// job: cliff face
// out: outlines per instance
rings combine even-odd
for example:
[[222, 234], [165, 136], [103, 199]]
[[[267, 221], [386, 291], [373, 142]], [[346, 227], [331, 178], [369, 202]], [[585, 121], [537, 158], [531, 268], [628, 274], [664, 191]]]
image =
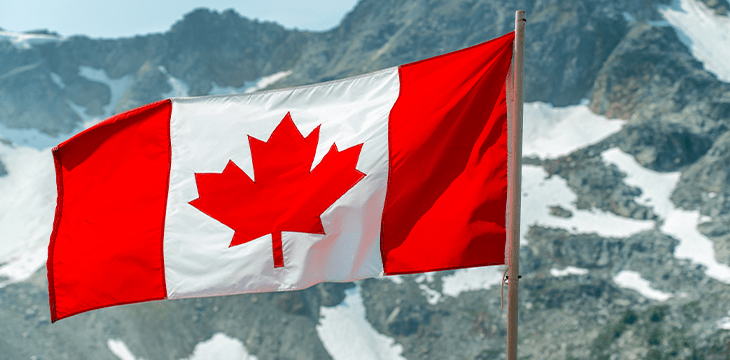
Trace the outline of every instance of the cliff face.
[[[523, 227], [527, 244], [521, 250], [520, 357], [532, 359], [663, 359], [726, 358], [730, 334], [730, 285], [712, 272], [730, 264], [730, 154], [730, 87], [693, 55], [681, 30], [671, 25], [661, 11], [681, 6], [671, 1], [561, 0], [362, 0], [337, 28], [321, 33], [288, 30], [274, 23], [251, 21], [231, 11], [220, 13], [202, 9], [191, 12], [165, 33], [121, 39], [62, 38], [52, 33], [39, 34], [36, 42], [21, 42], [0, 38], [0, 129], [34, 129], [52, 136], [76, 131], [86, 122], [171, 96], [191, 96], [299, 85], [346, 77], [422, 59], [482, 42], [513, 30], [515, 8], [528, 11], [524, 100], [549, 103], [557, 109], [590, 109], [575, 122], [577, 128], [599, 114], [622, 126], [609, 135], [558, 155], [531, 155], [525, 158], [524, 177], [542, 185], [560, 184], [572, 198], [523, 209], [523, 213], [541, 211], [554, 222], [536, 221]], [[0, 287], [0, 353], [9, 358], [71, 358], [115, 359], [107, 345], [108, 339], [122, 339], [136, 356], [147, 359], [180, 359], [191, 355], [195, 345], [221, 331], [238, 339], [259, 359], [329, 359], [319, 330], [325, 311], [339, 307], [354, 284], [322, 284], [300, 292], [246, 295], [149, 303], [92, 311], [49, 325], [45, 271], [39, 270], [31, 279]], [[453, 280], [465, 274], [451, 271], [426, 276], [403, 276], [397, 281], [368, 279], [357, 284], [369, 326], [403, 346], [402, 355], [409, 359], [498, 359], [505, 355], [506, 311], [500, 310], [499, 285], [471, 285], [471, 291], [453, 291]], [[709, 16], [728, 20], [726, 0], [682, 0], [681, 5], [694, 4]], [[0, 142], [0, 191], [15, 168], [6, 150], [22, 145]], [[692, 239], [707, 239], [711, 261], [699, 262], [691, 255]], [[633, 291], [622, 279], [638, 275], [659, 293]], [[644, 227], [634, 232], [600, 228], [603, 221]], [[594, 214], [592, 230], [561, 224]], [[538, 190], [525, 186], [523, 204]], [[24, 204], [5, 204], [0, 197], [1, 210]]]

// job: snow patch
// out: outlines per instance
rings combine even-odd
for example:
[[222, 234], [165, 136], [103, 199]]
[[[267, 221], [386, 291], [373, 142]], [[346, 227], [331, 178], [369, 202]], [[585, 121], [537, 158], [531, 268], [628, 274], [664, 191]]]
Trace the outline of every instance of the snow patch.
[[435, 272], [429, 272], [421, 274], [415, 278], [415, 282], [419, 284], [418, 286], [423, 292], [426, 297], [429, 304], [434, 305], [438, 303], [441, 298], [441, 293], [429, 287], [427, 283], [432, 283], [434, 280], [434, 276]]
[[502, 280], [502, 276], [505, 266], [487, 266], [456, 270], [453, 274], [442, 277], [442, 293], [447, 296], [457, 297], [461, 292], [479, 290], [487, 290], [492, 286], [501, 284]]
[[658, 10], [675, 30], [681, 42], [690, 49], [693, 56], [699, 61], [703, 63], [706, 70], [714, 74], [722, 81], [730, 82], [730, 64], [727, 60], [730, 56], [730, 18], [717, 15], [702, 2], [695, 0], [674, 0], [671, 5], [659, 5]]
[[365, 318], [365, 309], [360, 291], [360, 286], [346, 290], [346, 298], [342, 303], [334, 307], [322, 307], [320, 322], [316, 327], [317, 332], [325, 348], [334, 360], [348, 360], [352, 359], [367, 360], [387, 360], [391, 359], [398, 360], [406, 360], [402, 355], [403, 347], [395, 343], [394, 339], [377, 332]]
[[629, 185], [639, 187], [643, 193], [637, 202], [653, 207], [656, 214], [663, 218], [664, 222], [660, 229], [664, 233], [680, 241], [674, 252], [674, 256], [679, 259], [688, 259], [695, 263], [706, 267], [705, 275], [720, 281], [730, 284], [730, 267], [716, 261], [713, 242], [697, 230], [697, 226], [701, 221], [699, 210], [689, 211], [676, 208], [669, 198], [679, 180], [681, 174], [677, 172], [669, 173], [660, 173], [644, 168], [630, 155], [617, 148], [613, 148], [601, 153], [604, 162], [616, 165], [619, 169], [627, 175], [623, 182]]
[[216, 333], [211, 339], [198, 343], [195, 347], [192, 355], [187, 360], [259, 360], [256, 356], [249, 354], [243, 343], [239, 340], [228, 336], [222, 333]]
[[290, 75], [292, 70], [280, 72], [251, 81], [245, 81], [243, 86], [239, 87], [220, 87], [214, 82], [212, 82], [212, 88], [208, 94], [211, 95], [224, 95], [244, 93], [251, 93], [265, 88]]
[[62, 37], [48, 34], [39, 34], [21, 33], [8, 31], [4, 31], [0, 30], [0, 40], [5, 40], [11, 42], [16, 48], [23, 49], [30, 49], [33, 45], [66, 40]]
[[[730, 330], [730, 317], [722, 317], [717, 323], [717, 325], [720, 329], [729, 330]], [[730, 312], [729, 310], [728, 315], [730, 316]]]
[[29, 129], [19, 129], [9, 128], [0, 123], [0, 138], [5, 139], [16, 145], [31, 147], [40, 150], [51, 148], [55, 146], [66, 139], [72, 135], [70, 134], [65, 134], [54, 137], [39, 131], [33, 128]]
[[613, 120], [593, 113], [587, 106], [587, 99], [578, 105], [556, 108], [549, 104], [540, 102], [524, 103], [523, 147], [523, 156], [536, 156], [542, 158], [551, 158], [566, 155], [576, 150], [599, 141], [620, 130], [625, 122], [624, 120]]
[[715, 257], [714, 245], [712, 241], [699, 232], [697, 226], [700, 222], [700, 214], [698, 210], [690, 211], [675, 209], [666, 219], [661, 231], [679, 240], [679, 244], [675, 249], [674, 256], [679, 259], [689, 259], [694, 263], [706, 266], [705, 274], [710, 277], [725, 283], [730, 284], [730, 266], [718, 262]]
[[[576, 196], [568, 186], [566, 180], [557, 176], [548, 178], [547, 172], [541, 166], [523, 165], [522, 170], [522, 194], [521, 233], [521, 244], [527, 244], [525, 237], [530, 227], [534, 225], [565, 229], [572, 233], [594, 233], [606, 237], [626, 237], [655, 227], [654, 221], [625, 218], [611, 213], [598, 210], [580, 210], [575, 207]], [[549, 215], [549, 207], [557, 205], [572, 212], [573, 216], [569, 218], [562, 218]]]
[[387, 279], [391, 281], [396, 284], [402, 284], [404, 281], [401, 275], [390, 275], [389, 276], [385, 276], [377, 277], [377, 279]]
[[650, 170], [643, 167], [637, 163], [634, 157], [624, 152], [618, 148], [612, 148], [605, 151], [601, 154], [603, 161], [608, 164], [616, 165], [620, 170], [626, 174], [624, 181], [627, 185], [638, 187], [642, 190], [641, 196], [635, 200], [637, 203], [653, 208], [654, 212], [662, 218], [666, 218], [675, 208], [670, 199], [671, 194], [679, 181], [681, 173], [677, 172], [667, 173], [662, 173]]
[[571, 275], [585, 275], [588, 273], [588, 269], [573, 267], [574, 266], [569, 266], [564, 269], [560, 270], [560, 269], [553, 268], [550, 270], [550, 274], [555, 277], [561, 277]]
[[267, 76], [265, 76], [256, 81], [254, 85], [250, 89], [246, 89], [245, 93], [251, 93], [265, 88], [269, 86], [290, 75], [293, 71], [289, 70], [280, 72]]
[[423, 273], [416, 277], [415, 281], [418, 283], [423, 283], [424, 281], [430, 283], [434, 281], [434, 272], [426, 272], [428, 273]]
[[159, 66], [158, 68], [161, 72], [167, 76], [167, 80], [172, 89], [169, 92], [162, 94], [162, 98], [185, 97], [189, 96], [189, 92], [190, 88], [185, 82], [180, 79], [176, 78], [169, 74], [164, 66]]
[[50, 75], [50, 76], [52, 80], [59, 88], [63, 89], [65, 88], [65, 84], [63, 82], [61, 77], [57, 74], [52, 72]]
[[45, 264], [55, 211], [56, 199], [55, 168], [51, 152], [38, 150], [28, 147], [12, 147], [0, 143], [0, 157], [6, 168], [8, 174], [0, 178], [0, 235], [0, 279], [5, 278], [0, 284], [0, 288], [12, 282], [25, 281]]
[[[115, 356], [121, 360], [138, 360], [122, 340], [116, 339], [110, 339], [106, 342], [109, 349]], [[139, 360], [142, 360], [141, 357]]]
[[640, 274], [634, 271], [622, 270], [613, 278], [614, 282], [621, 287], [637, 291], [643, 296], [647, 298], [659, 301], [665, 301], [672, 297], [672, 294], [663, 292], [652, 288], [650, 282], [642, 278]]
[[[239, 340], [228, 336], [222, 333], [215, 333], [211, 339], [196, 344], [192, 354], [189, 358], [180, 360], [259, 360], [256, 356], [249, 354], [243, 343]], [[144, 360], [135, 356], [122, 340], [116, 339], [108, 339], [107, 345], [111, 352], [121, 360]]]
[[623, 12], [622, 15], [626, 22], [632, 23], [636, 21], [635, 17], [629, 13], [627, 12]]
[[426, 297], [428, 303], [432, 305], [436, 305], [440, 300], [442, 296], [439, 292], [433, 289], [432, 289], [425, 284], [419, 284], [419, 289], [421, 289]]
[[225, 87], [220, 87], [214, 82], [211, 83], [212, 88], [208, 93], [208, 95], [226, 95], [243, 93], [254, 85], [244, 81], [244, 85], [240, 87], [231, 87], [233, 86]]

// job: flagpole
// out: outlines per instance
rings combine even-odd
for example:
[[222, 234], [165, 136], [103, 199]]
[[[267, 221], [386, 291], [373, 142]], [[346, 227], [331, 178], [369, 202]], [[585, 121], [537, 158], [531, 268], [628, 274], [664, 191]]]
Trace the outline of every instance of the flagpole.
[[522, 146], [523, 98], [524, 50], [524, 33], [526, 21], [525, 11], [518, 10], [515, 15], [515, 30], [513, 71], [514, 75], [512, 108], [511, 125], [512, 132], [509, 140], [511, 149], [509, 161], [511, 182], [508, 195], [509, 219], [508, 239], [510, 248], [509, 255], [508, 288], [507, 353], [507, 360], [517, 360], [518, 324], [518, 293], [519, 271], [520, 219], [521, 195], [521, 168]]

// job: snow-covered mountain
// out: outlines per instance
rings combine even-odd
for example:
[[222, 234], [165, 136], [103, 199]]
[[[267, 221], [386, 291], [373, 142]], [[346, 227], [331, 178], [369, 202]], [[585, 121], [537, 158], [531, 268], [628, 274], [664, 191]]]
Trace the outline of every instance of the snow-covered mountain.
[[51, 32], [24, 34], [0, 30], [0, 334], [0, 359], [90, 358], [97, 359], [497, 359], [505, 357], [506, 311], [500, 309], [501, 266], [367, 280], [352, 284], [322, 284], [303, 291], [181, 300], [122, 306], [78, 315], [50, 325], [44, 265], [55, 205], [55, 175], [49, 148], [111, 114], [167, 97], [246, 92], [330, 80], [417, 60], [484, 41], [512, 30], [515, 9], [528, 10], [525, 109], [519, 355], [531, 359], [662, 359], [727, 358], [730, 341], [730, 186], [730, 49], [730, 5], [724, 0], [621, 1], [611, 0], [523, 0], [507, 3], [495, 0], [362, 0], [337, 28], [323, 33], [300, 32], [243, 18], [233, 12], [193, 11], [164, 33], [123, 39], [67, 38]]

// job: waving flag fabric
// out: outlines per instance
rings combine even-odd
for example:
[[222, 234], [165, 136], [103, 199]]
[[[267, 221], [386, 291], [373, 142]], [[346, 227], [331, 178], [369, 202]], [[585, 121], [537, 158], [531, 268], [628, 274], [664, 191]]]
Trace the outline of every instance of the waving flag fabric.
[[169, 99], [117, 115], [60, 144], [53, 152], [57, 171], [58, 203], [47, 263], [52, 321], [93, 309], [115, 305], [165, 299], [302, 289], [323, 281], [350, 281], [371, 277], [500, 264], [505, 263], [505, 217], [507, 186], [507, 131], [506, 82], [511, 63], [514, 34], [510, 33], [497, 39], [456, 52], [360, 76], [310, 86], [237, 95]]

